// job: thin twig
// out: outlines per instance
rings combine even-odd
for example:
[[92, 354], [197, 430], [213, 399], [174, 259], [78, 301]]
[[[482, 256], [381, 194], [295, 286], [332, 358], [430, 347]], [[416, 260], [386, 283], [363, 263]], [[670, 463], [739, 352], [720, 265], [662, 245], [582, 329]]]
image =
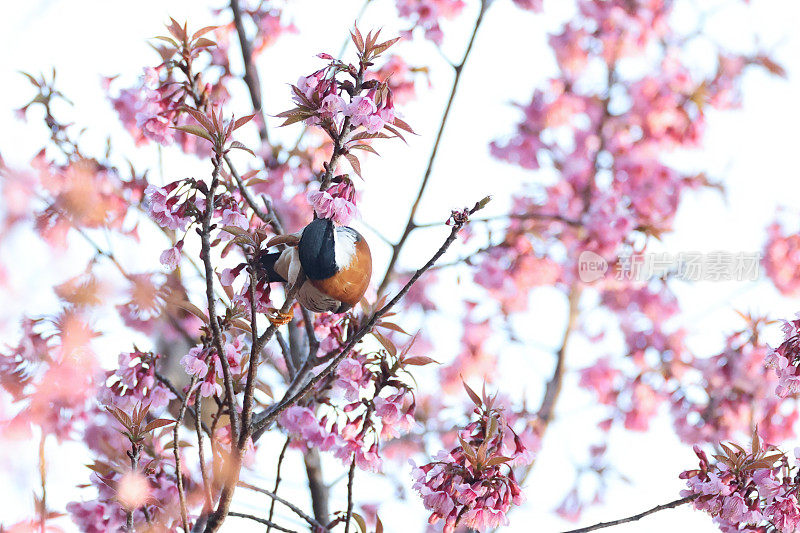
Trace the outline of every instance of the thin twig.
[[275, 212], [271, 209], [267, 212], [263, 211], [252, 196], [247, 186], [230, 160], [229, 156], [226, 154], [224, 158], [229, 170], [235, 181], [244, 199], [254, 212], [264, 223], [272, 225], [276, 232], [280, 234], [284, 232], [282, 225]]
[[[138, 463], [142, 446], [142, 445], [131, 442], [131, 450], [127, 452], [127, 454], [130, 460], [131, 472], [136, 472], [138, 468]], [[135, 509], [126, 509], [126, 531], [130, 533], [134, 532], [133, 513]]]
[[[281, 481], [281, 471], [285, 455], [291, 441], [291, 438], [287, 438], [282, 448], [278, 458], [276, 469], [276, 476], [274, 488], [272, 492], [277, 498], [277, 494]], [[272, 521], [273, 519], [276, 500], [275, 498], [271, 498], [268, 520]], [[271, 527], [269, 525], [266, 533], [270, 532]]]
[[269, 142], [269, 138], [262, 106], [262, 99], [260, 81], [258, 71], [253, 59], [252, 47], [245, 30], [238, 0], [231, 0], [230, 5], [232, 11], [241, 49], [245, 71], [243, 78], [248, 88], [255, 113], [257, 114], [259, 133], [261, 140], [265, 142]]
[[[167, 378], [162, 374], [155, 370], [154, 375], [156, 379], [167, 387], [177, 398], [180, 402], [184, 402], [184, 396], [180, 390]], [[187, 407], [189, 411], [196, 420], [199, 420], [198, 413], [200, 404], [198, 395], [195, 407]], [[202, 430], [207, 434], [210, 435], [210, 429], [203, 423], [201, 423]]]
[[451, 109], [456, 95], [463, 70], [468, 60], [479, 29], [490, 1], [482, 0], [480, 10], [464, 55], [460, 64], [454, 66], [455, 74], [449, 97], [442, 117], [437, 135], [428, 162], [427, 167], [414, 202], [407, 220], [405, 229], [399, 241], [392, 248], [392, 253], [384, 277], [377, 290], [379, 296], [384, 293], [392, 276], [396, 263], [401, 251], [409, 236], [416, 227], [414, 219], [424, 193], [428, 184]]
[[46, 529], [47, 512], [47, 500], [46, 477], [46, 473], [47, 469], [46, 465], [45, 444], [47, 436], [46, 432], [42, 429], [39, 445], [39, 471], [41, 488], [40, 513], [40, 532], [45, 533]]
[[245, 447], [249, 432], [246, 428], [249, 428], [254, 396], [254, 391], [257, 371], [259, 364], [259, 352], [256, 351], [256, 340], [258, 336], [256, 299], [255, 288], [257, 283], [254, 264], [250, 264], [248, 269], [250, 278], [248, 296], [250, 311], [251, 345], [250, 359], [248, 369], [245, 387], [242, 414], [242, 431], [239, 437], [238, 447], [242, 451]]
[[[284, 505], [291, 510], [310, 525], [315, 528], [321, 528], [324, 532], [328, 529], [312, 517], [303, 512], [300, 508], [276, 494], [276, 493], [251, 484], [241, 481], [237, 484], [244, 488], [263, 494], [280, 503]], [[277, 487], [279, 478], [276, 481], [276, 487]], [[286, 448], [284, 445], [284, 452]]]
[[701, 494], [695, 494], [664, 504], [656, 506], [646, 511], [624, 518], [607, 522], [602, 522], [589, 526], [567, 531], [563, 533], [584, 533], [636, 521], [647, 516], [663, 510], [675, 508], [683, 505], [696, 499]]
[[207, 474], [205, 460], [205, 454], [203, 444], [203, 434], [200, 428], [204, 426], [200, 417], [202, 410], [202, 396], [198, 394], [196, 397], [196, 410], [194, 414], [195, 423], [195, 427], [198, 443], [198, 454], [201, 474], [204, 490], [204, 504], [203, 511], [206, 512], [212, 508], [213, 504], [211, 492], [210, 481]]
[[268, 520], [248, 514], [236, 512], [229, 512], [227, 516], [249, 519], [271, 527], [277, 530], [289, 533], [298, 533], [294, 530], [289, 529], [278, 525]]
[[281, 331], [277, 331], [275, 336], [280, 348], [289, 373], [289, 380], [295, 379], [296, 371], [291, 355], [291, 349], [286, 340], [280, 332]]
[[[310, 125], [305, 124], [294, 144], [292, 149], [288, 151], [287, 161], [298, 149], [303, 138], [309, 129]], [[368, 6], [372, 0], [365, 0], [355, 18], [355, 25], [357, 26], [359, 21], [363, 16]], [[339, 59], [343, 57], [348, 45], [351, 41], [350, 35], [348, 34], [343, 41], [338, 54]]]
[[237, 405], [230, 366], [223, 348], [222, 337], [216, 313], [216, 300], [214, 294], [214, 274], [210, 254], [210, 242], [211, 222], [215, 205], [215, 190], [218, 184], [221, 160], [218, 155], [213, 158], [214, 166], [211, 183], [206, 194], [206, 208], [202, 223], [201, 238], [201, 256], [205, 269], [206, 292], [208, 309], [209, 323], [212, 334], [212, 341], [221, 363], [231, 426], [232, 442], [237, 442], [239, 435], [239, 423]]
[[[581, 221], [568, 218], [558, 214], [530, 212], [531, 213], [512, 213], [472, 219], [471, 222], [488, 222], [498, 220], [549, 220], [561, 222], [573, 226], [581, 226]], [[444, 225], [445, 221], [433, 222], [421, 224], [415, 224], [415, 228], [423, 228], [436, 227]]]
[[183, 399], [173, 429], [173, 452], [175, 459], [176, 475], [182, 525], [185, 532], [189, 533], [188, 517], [187, 512], [186, 501], [180, 457], [179, 444], [179, 428], [184, 417], [191, 392], [197, 381], [197, 376], [192, 376], [189, 387], [189, 392]]
[[[353, 486], [355, 474], [356, 461], [356, 457], [354, 452], [348, 474], [347, 497], [347, 509], [345, 521], [345, 529], [344, 533], [349, 533], [351, 518], [352, 518], [353, 504]], [[368, 418], [369, 417], [365, 417], [365, 423]]]

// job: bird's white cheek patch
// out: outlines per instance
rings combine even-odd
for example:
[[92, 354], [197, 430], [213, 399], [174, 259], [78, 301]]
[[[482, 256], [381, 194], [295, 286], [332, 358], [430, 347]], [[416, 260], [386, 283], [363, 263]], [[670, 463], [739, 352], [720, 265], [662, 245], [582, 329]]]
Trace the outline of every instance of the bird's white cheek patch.
[[335, 261], [338, 268], [343, 269], [349, 267], [354, 261], [356, 254], [356, 237], [353, 233], [338, 227], [334, 233], [334, 243]]

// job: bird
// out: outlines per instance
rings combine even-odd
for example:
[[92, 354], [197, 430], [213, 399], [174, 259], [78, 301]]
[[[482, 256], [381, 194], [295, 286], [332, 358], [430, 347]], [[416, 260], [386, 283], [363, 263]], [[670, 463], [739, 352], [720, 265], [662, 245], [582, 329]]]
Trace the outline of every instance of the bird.
[[296, 300], [304, 307], [313, 312], [324, 312], [343, 313], [355, 306], [363, 297], [369, 285], [372, 272], [372, 261], [370, 249], [364, 237], [356, 230], [348, 226], [336, 226], [330, 218], [316, 218], [298, 233], [277, 236], [267, 242], [266, 249], [282, 244], [288, 246], [281, 251], [262, 254], [259, 262], [269, 282], [286, 282], [293, 286], [297, 283], [301, 269], [307, 279], [296, 293]]

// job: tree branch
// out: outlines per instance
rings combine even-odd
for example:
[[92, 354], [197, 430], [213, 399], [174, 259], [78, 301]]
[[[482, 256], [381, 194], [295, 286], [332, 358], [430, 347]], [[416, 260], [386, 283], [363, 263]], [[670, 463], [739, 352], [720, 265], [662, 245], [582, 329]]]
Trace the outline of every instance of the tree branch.
[[305, 451], [303, 457], [314, 516], [317, 521], [321, 523], [327, 523], [329, 515], [329, 492], [328, 487], [324, 481], [320, 454], [318, 450], [312, 448]]
[[253, 515], [243, 513], [235, 512], [229, 512], [228, 515], [234, 517], [243, 518], [251, 520], [273, 528], [279, 531], [290, 533], [298, 533], [294, 530], [289, 529], [278, 525], [266, 519], [260, 518]]
[[214, 293], [214, 276], [210, 253], [210, 243], [211, 221], [213, 215], [215, 198], [215, 190], [218, 184], [221, 161], [218, 155], [213, 158], [214, 167], [211, 184], [206, 195], [206, 209], [202, 224], [201, 237], [201, 256], [205, 269], [206, 293], [209, 317], [209, 324], [212, 334], [212, 342], [221, 363], [231, 426], [232, 441], [234, 442], [238, 439], [239, 431], [239, 423], [236, 399], [230, 367], [223, 348], [222, 337], [216, 313], [216, 301]]
[[241, 451], [245, 448], [247, 439], [249, 435], [250, 420], [252, 412], [256, 376], [259, 364], [260, 352], [256, 350], [256, 341], [258, 336], [256, 300], [255, 295], [256, 278], [254, 264], [248, 265], [249, 275], [249, 285], [248, 296], [250, 311], [251, 345], [250, 357], [244, 393], [242, 416], [242, 425], [243, 429], [239, 437], [238, 446]]
[[[276, 468], [276, 478], [273, 492], [277, 498], [277, 492], [279, 488], [281, 480], [281, 471], [285, 455], [291, 441], [291, 438], [287, 438], [279, 455]], [[270, 505], [268, 520], [272, 521], [274, 515], [274, 511], [276, 499], [272, 497]], [[270, 529], [269, 525], [266, 533], [270, 533]]]
[[259, 135], [262, 141], [269, 142], [269, 138], [262, 106], [262, 101], [260, 81], [258, 71], [253, 60], [251, 43], [247, 37], [238, 0], [231, 0], [230, 4], [241, 48], [245, 72], [243, 77], [249, 91], [254, 110], [258, 116], [258, 121]]
[[568, 297], [569, 303], [569, 308], [567, 322], [563, 336], [561, 346], [556, 355], [556, 363], [552, 377], [547, 383], [542, 403], [537, 415], [542, 424], [540, 430], [542, 435], [553, 418], [556, 403], [562, 387], [565, 357], [571, 335], [577, 323], [579, 311], [580, 288], [575, 284], [570, 290]]
[[[270, 497], [273, 501], [273, 504], [276, 501], [281, 503], [291, 510], [310, 525], [323, 531], [327, 531], [327, 527], [305, 513], [298, 507], [290, 502], [282, 498], [273, 492], [251, 484], [241, 481], [237, 484], [244, 488], [255, 491]], [[284, 445], [284, 450], [287, 448]], [[276, 486], [278, 484], [276, 480]]]
[[416, 198], [412, 206], [405, 229], [399, 241], [392, 248], [392, 253], [384, 277], [377, 290], [378, 297], [384, 293], [390, 281], [399, 255], [409, 236], [416, 227], [414, 220], [416, 213], [428, 183], [446, 125], [457, 91], [463, 70], [471, 53], [476, 36], [490, 2], [486, 0], [482, 0], [479, 13], [461, 63], [454, 66], [455, 74], [451, 90], [428, 163]]
[[[356, 461], [356, 457], [354, 452], [348, 474], [347, 497], [347, 508], [345, 520], [345, 529], [344, 533], [349, 533], [351, 518], [352, 518], [353, 504], [353, 486], [355, 474]], [[369, 417], [365, 417], [365, 425], [368, 418]]]
[[249, 190], [230, 160], [227, 154], [223, 157], [242, 195], [246, 202], [254, 212], [264, 223], [272, 225], [275, 231], [279, 234], [285, 233], [280, 220], [272, 208], [269, 212], [263, 211], [249, 192]]
[[189, 533], [188, 518], [186, 505], [186, 501], [180, 457], [179, 444], [179, 429], [185, 414], [189, 398], [192, 390], [197, 381], [197, 377], [193, 376], [190, 381], [189, 390], [190, 392], [183, 398], [173, 430], [173, 452], [175, 459], [176, 476], [182, 524], [185, 533]]
[[624, 518], [606, 522], [603, 522], [577, 529], [566, 531], [563, 533], [585, 533], [605, 528], [632, 522], [637, 521], [647, 516], [663, 510], [675, 508], [683, 505], [696, 499], [701, 494], [695, 494], [664, 504], [656, 506], [646, 511]]

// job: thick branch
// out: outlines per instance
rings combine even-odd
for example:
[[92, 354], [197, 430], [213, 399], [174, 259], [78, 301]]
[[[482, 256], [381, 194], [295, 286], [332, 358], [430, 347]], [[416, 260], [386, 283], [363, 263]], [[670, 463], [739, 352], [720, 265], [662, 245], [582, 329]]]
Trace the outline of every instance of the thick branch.
[[[226, 467], [229, 469], [221, 492], [216, 511], [209, 517], [205, 530], [206, 533], [213, 533], [218, 531], [228, 514], [233, 495], [241, 468], [241, 452], [244, 448], [248, 438], [251, 434], [252, 424], [242, 427], [240, 436], [233, 435], [232, 440], [231, 464]], [[278, 329], [278, 322], [271, 324], [265, 332], [252, 343], [250, 364], [252, 369], [253, 365], [257, 365], [263, 347]], [[282, 314], [288, 313], [292, 306], [297, 292], [305, 281], [305, 276], [301, 273], [295, 283], [288, 289], [284, 303], [280, 310]], [[251, 387], [249, 394], [251, 401], [254, 391]]]
[[563, 533], [585, 533], [596, 530], [619, 525], [631, 522], [637, 521], [647, 516], [663, 510], [675, 508], [683, 505], [697, 498], [700, 494], [693, 494], [693, 495], [664, 504], [656, 506], [646, 511], [624, 518], [607, 522], [603, 522], [577, 529], [566, 531]]
[[557, 358], [553, 374], [546, 387], [542, 403], [538, 413], [538, 417], [542, 425], [540, 428], [542, 435], [553, 418], [557, 400], [562, 387], [565, 357], [571, 335], [576, 325], [579, 313], [579, 309], [578, 305], [580, 297], [580, 290], [577, 286], [573, 286], [569, 293], [569, 307], [567, 323], [562, 339], [561, 346], [556, 354]]
[[324, 481], [320, 454], [318, 450], [311, 448], [305, 452], [303, 457], [308, 481], [308, 487], [315, 519], [319, 522], [324, 523], [328, 523], [329, 511], [329, 491]]
[[377, 290], [379, 296], [384, 293], [391, 279], [398, 257], [410, 234], [416, 227], [414, 219], [423, 195], [426, 189], [439, 148], [450, 112], [455, 98], [463, 70], [471, 53], [476, 36], [490, 2], [486, 0], [482, 0], [481, 7], [461, 63], [455, 66], [455, 75], [451, 90], [428, 163], [416, 198], [412, 206], [405, 229], [399, 241], [392, 248], [392, 253], [384, 277]]

